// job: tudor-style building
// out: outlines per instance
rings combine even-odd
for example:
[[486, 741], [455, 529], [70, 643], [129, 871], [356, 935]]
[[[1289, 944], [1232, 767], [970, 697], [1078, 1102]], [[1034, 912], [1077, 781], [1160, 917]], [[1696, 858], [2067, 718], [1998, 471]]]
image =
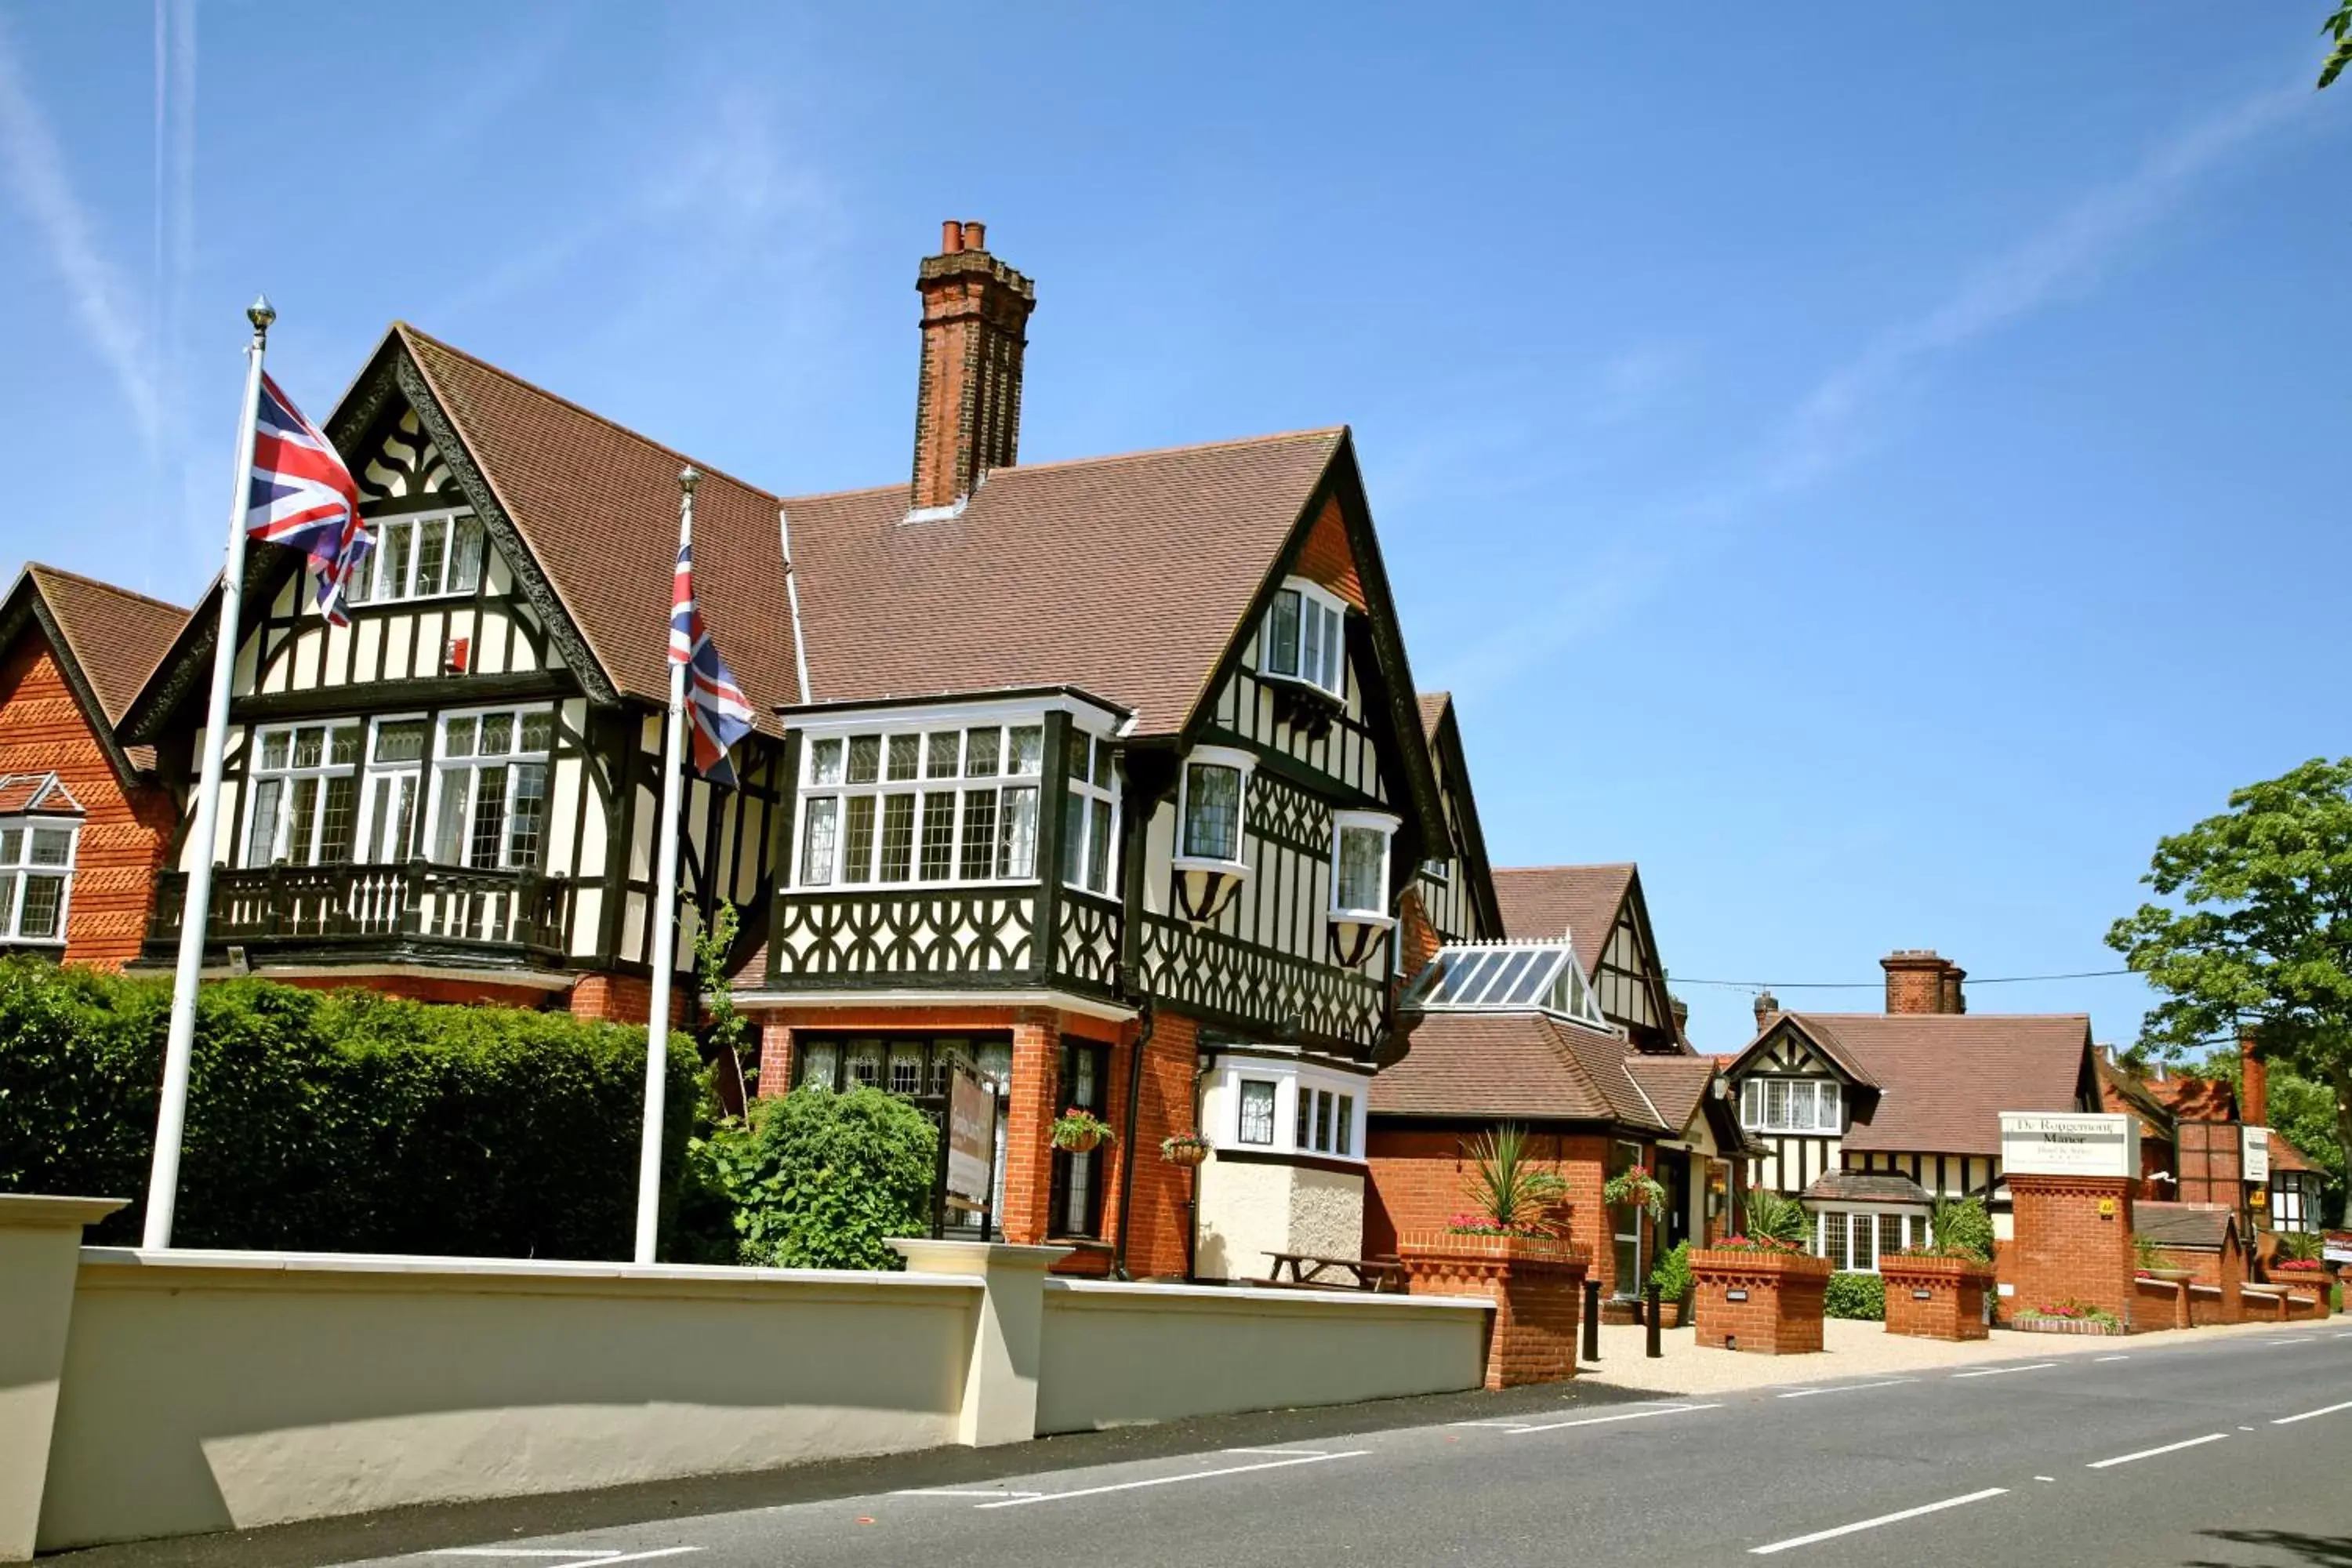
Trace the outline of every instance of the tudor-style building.
[[1758, 1035], [1726, 1068], [1743, 1128], [1768, 1151], [1755, 1168], [1754, 1185], [1801, 1199], [1814, 1225], [1813, 1248], [1843, 1269], [1874, 1273], [1880, 1255], [1923, 1242], [1935, 1200], [1975, 1196], [1992, 1207], [1998, 1235], [2007, 1234], [2008, 1202], [2000, 1159], [2000, 1114], [2005, 1111], [2076, 1112], [2100, 1110], [2100, 1090], [2087, 1015], [1968, 1015], [1959, 967], [1930, 952], [1906, 950], [1885, 957], [1885, 1012], [1875, 1014], [1783, 1013], [1768, 992], [1757, 1001]]
[[24, 568], [0, 605], [0, 948], [114, 969], [137, 955], [153, 896], [153, 874], [163, 858], [176, 814], [172, 795], [157, 782], [152, 751], [121, 743], [115, 726], [186, 616], [183, 608], [55, 568], [33, 563]]

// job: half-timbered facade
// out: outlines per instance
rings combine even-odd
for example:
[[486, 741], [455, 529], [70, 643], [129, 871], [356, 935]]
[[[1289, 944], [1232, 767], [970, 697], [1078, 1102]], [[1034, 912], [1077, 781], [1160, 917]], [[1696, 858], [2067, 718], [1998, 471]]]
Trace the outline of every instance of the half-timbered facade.
[[25, 568], [0, 604], [0, 948], [113, 969], [136, 956], [152, 901], [154, 871], [163, 858], [175, 813], [171, 794], [157, 782], [152, 751], [121, 743], [114, 727], [185, 617], [184, 609], [51, 567], [33, 563]]
[[1681, 1037], [1636, 866], [1627, 863], [1601, 865], [1496, 868], [1493, 875], [1506, 935], [1516, 941], [1549, 941], [1567, 935], [1578, 947], [1605, 1017], [1622, 1029], [1637, 1049], [1687, 1053], [1689, 1045]]
[[1436, 782], [1445, 837], [1421, 862], [1408, 904], [1407, 931], [1424, 928], [1423, 944], [1418, 952], [1404, 942], [1404, 973], [1414, 973], [1445, 943], [1496, 940], [1503, 934], [1503, 921], [1475, 799], [1458, 717], [1449, 693], [1422, 693], [1419, 710]]

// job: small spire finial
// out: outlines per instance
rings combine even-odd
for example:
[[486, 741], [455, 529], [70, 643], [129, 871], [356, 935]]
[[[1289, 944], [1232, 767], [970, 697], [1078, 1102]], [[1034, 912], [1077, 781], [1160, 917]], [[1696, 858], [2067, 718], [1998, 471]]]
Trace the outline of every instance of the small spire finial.
[[265, 295], [257, 295], [254, 302], [246, 312], [257, 333], [265, 335], [277, 316], [277, 312]]
[[678, 476], [678, 483], [683, 493], [688, 496], [693, 494], [702, 477], [697, 469], [689, 464], [681, 469]]

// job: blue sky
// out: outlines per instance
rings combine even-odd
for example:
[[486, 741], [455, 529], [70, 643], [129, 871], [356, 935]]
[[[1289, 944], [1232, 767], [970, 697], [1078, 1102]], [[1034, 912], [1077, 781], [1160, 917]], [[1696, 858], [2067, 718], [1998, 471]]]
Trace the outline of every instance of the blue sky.
[[[265, 288], [281, 310], [271, 363], [296, 399], [321, 413], [398, 316], [718, 465], [789, 493], [896, 479], [908, 465], [915, 357], [913, 268], [948, 216], [985, 218], [992, 249], [1038, 279], [1021, 449], [1032, 461], [1347, 421], [1355, 427], [1421, 685], [1458, 693], [1490, 845], [1502, 864], [1638, 858], [1669, 967], [1691, 980], [1873, 981], [1888, 948], [1935, 945], [1981, 977], [2111, 968], [2104, 928], [2133, 905], [2154, 838], [2221, 807], [2231, 785], [2346, 750], [2347, 417], [2352, 233], [2342, 212], [2352, 88], [2314, 95], [2320, 5], [1809, 5], [1772, 13], [1654, 7], [629, 6], [295, 7], [211, 0], [62, 5], [0, 0], [0, 414], [18, 464], [6, 551], [187, 598], [216, 561], [247, 299]], [[2101, 1038], [2130, 1038], [2146, 994], [2131, 978], [1980, 988], [1978, 1010], [2090, 1010]], [[1702, 1049], [1745, 1041], [1748, 994], [1684, 982]], [[1875, 1007], [1873, 991], [1781, 991], [1792, 1005]]]

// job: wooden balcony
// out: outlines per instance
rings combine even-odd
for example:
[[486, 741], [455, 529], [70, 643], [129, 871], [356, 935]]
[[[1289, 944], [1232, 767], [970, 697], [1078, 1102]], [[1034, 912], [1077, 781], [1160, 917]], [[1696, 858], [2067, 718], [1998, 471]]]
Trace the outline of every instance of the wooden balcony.
[[[226, 962], [228, 947], [243, 947], [254, 962], [397, 962], [406, 959], [519, 966], [550, 965], [562, 961], [572, 891], [570, 881], [530, 871], [470, 869], [411, 860], [405, 863], [215, 869], [206, 933], [206, 964]], [[159, 872], [155, 905], [142, 954], [142, 963], [169, 964], [176, 954], [185, 905], [186, 874]]]

